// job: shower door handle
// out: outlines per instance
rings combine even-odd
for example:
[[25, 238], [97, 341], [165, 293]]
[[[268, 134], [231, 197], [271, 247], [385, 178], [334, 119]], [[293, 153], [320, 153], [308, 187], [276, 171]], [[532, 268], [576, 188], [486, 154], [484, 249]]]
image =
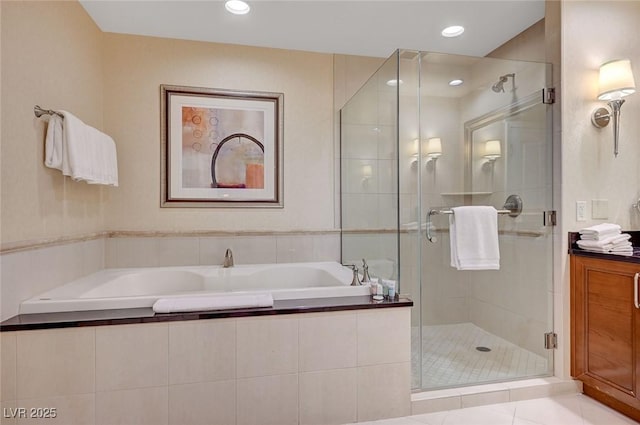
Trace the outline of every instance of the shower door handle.
[[639, 285], [640, 272], [635, 274], [634, 279], [634, 304], [636, 309], [640, 309], [640, 304], [638, 299], [639, 289], [638, 285]]

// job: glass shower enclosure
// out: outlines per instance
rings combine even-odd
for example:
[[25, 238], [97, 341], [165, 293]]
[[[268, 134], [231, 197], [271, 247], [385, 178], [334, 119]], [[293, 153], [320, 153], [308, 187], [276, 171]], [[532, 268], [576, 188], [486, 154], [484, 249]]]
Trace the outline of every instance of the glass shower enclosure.
[[[551, 106], [544, 102], [544, 94], [552, 72], [549, 64], [403, 50], [396, 51], [341, 110], [341, 246], [343, 263], [358, 264], [366, 258], [371, 276], [398, 281], [399, 293], [412, 299], [412, 385], [415, 390], [437, 389], [552, 375], [552, 350], [545, 348], [545, 334], [553, 331], [552, 227], [547, 226], [547, 212], [553, 209]], [[499, 210], [498, 223], [501, 270], [459, 271], [450, 265], [449, 217], [452, 206], [489, 205]]]

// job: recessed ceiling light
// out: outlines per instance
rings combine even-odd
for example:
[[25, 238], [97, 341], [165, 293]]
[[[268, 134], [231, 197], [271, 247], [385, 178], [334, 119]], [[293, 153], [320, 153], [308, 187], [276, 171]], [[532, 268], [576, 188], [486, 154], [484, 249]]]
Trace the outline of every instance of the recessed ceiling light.
[[394, 87], [398, 85], [399, 84], [403, 84], [403, 81], [401, 80], [391, 79], [386, 82], [387, 85], [390, 86]]
[[451, 26], [444, 29], [443, 29], [441, 33], [443, 37], [448, 37], [448, 38], [460, 36], [464, 31], [464, 27], [455, 25], [457, 26]]
[[228, 0], [225, 4], [226, 10], [234, 14], [241, 15], [249, 13], [251, 7], [247, 3], [241, 0]]
[[463, 80], [459, 79], [453, 79], [455, 80], [451, 80], [448, 84], [451, 86], [458, 86], [463, 84]]

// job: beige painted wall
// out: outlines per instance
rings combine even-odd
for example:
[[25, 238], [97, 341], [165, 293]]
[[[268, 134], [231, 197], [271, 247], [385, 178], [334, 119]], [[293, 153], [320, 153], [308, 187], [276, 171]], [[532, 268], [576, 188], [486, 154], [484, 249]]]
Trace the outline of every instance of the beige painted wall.
[[[629, 96], [622, 108], [620, 136], [620, 155], [616, 158], [613, 153], [612, 125], [602, 129], [595, 128], [590, 121], [592, 110], [606, 103], [597, 100], [599, 66], [610, 59], [629, 58], [633, 67], [636, 85], [640, 85], [640, 37], [638, 33], [638, 23], [640, 19], [640, 2], [576, 1], [564, 1], [562, 5], [562, 48], [563, 102], [562, 106], [563, 132], [562, 154], [564, 167], [562, 175], [563, 195], [563, 223], [566, 231], [574, 231], [586, 226], [604, 221], [619, 223], [624, 229], [640, 229], [640, 214], [630, 208], [640, 195], [640, 168], [638, 164], [640, 153], [640, 93]], [[607, 220], [590, 219], [592, 199], [609, 199], [609, 216]], [[575, 220], [575, 203], [578, 199], [587, 201], [588, 220], [580, 223]]]
[[[333, 55], [293, 51], [111, 34], [105, 34], [104, 64], [105, 129], [117, 141], [120, 172], [120, 189], [111, 192], [106, 211], [106, 230], [258, 230], [267, 231], [332, 229], [334, 225], [333, 120]], [[194, 209], [160, 208], [160, 84], [169, 84], [202, 87], [280, 92], [284, 94], [284, 209]]]
[[[640, 214], [630, 208], [640, 195], [640, 169], [637, 162], [640, 157], [640, 97], [638, 93], [628, 97], [622, 109], [620, 137], [620, 155], [616, 158], [613, 154], [612, 126], [597, 130], [590, 122], [592, 110], [605, 104], [597, 100], [599, 66], [604, 62], [617, 58], [629, 58], [632, 62], [636, 84], [640, 84], [640, 40], [637, 25], [640, 20], [640, 2], [564, 1], [560, 3], [561, 11], [554, 16], [560, 17], [560, 27], [562, 76], [560, 97], [562, 126], [554, 126], [554, 137], [562, 136], [560, 163], [555, 168], [560, 170], [560, 184], [557, 188], [560, 211], [560, 225], [557, 231], [559, 236], [556, 250], [558, 257], [555, 280], [556, 286], [555, 320], [562, 323], [559, 334], [560, 348], [556, 356], [556, 376], [568, 377], [570, 372], [569, 316], [570, 308], [569, 286], [570, 274], [567, 250], [567, 232], [604, 221], [619, 223], [624, 229], [635, 230], [640, 229]], [[591, 216], [591, 199], [607, 199], [609, 203], [609, 219], [576, 222], [575, 203], [579, 200], [587, 200], [587, 216]], [[557, 33], [548, 33], [546, 38], [557, 37]]]
[[1, 1], [2, 61], [2, 144], [1, 148], [2, 204], [2, 243], [85, 234], [101, 231], [103, 227], [104, 189], [63, 178], [60, 172], [45, 168], [43, 164], [45, 120], [34, 118], [33, 105], [71, 111], [90, 125], [102, 128], [102, 34], [80, 5], [75, 2], [9, 2]]

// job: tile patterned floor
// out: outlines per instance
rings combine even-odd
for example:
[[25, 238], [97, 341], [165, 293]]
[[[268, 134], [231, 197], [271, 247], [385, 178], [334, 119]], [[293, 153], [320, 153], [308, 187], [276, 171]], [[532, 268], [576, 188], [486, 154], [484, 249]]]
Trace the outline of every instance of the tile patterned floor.
[[362, 425], [497, 425], [637, 425], [638, 423], [588, 397], [581, 394], [573, 394], [560, 396], [482, 406], [407, 417], [360, 423]]
[[[412, 373], [412, 388], [433, 389], [490, 382], [545, 375], [548, 370], [547, 359], [517, 346], [470, 323], [447, 325], [424, 326], [422, 342], [423, 351], [422, 366], [422, 385], [420, 385], [417, 365], [419, 360], [418, 328], [412, 328]], [[478, 351], [475, 347], [487, 347], [492, 350], [488, 352]]]

